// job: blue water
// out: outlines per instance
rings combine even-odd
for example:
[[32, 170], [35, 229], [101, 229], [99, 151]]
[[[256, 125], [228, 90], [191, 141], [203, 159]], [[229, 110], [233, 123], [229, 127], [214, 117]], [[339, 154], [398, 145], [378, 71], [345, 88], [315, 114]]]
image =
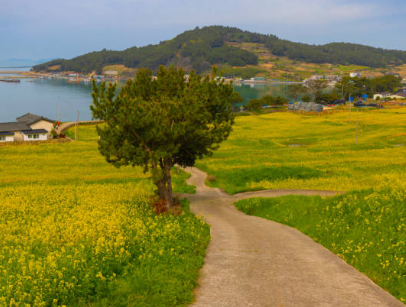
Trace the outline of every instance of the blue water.
[[76, 120], [76, 112], [79, 111], [79, 116], [80, 120], [87, 120], [91, 119], [91, 112], [89, 108], [92, 101], [91, 94], [92, 89], [91, 84], [83, 84], [69, 83], [63, 79], [21, 79], [21, 83], [8, 83], [0, 82], [0, 122], [14, 121], [15, 118], [29, 112], [56, 120], [58, 119], [58, 106], [60, 106], [62, 121], [69, 121]]
[[[58, 107], [60, 106], [62, 121], [72, 121], [76, 120], [76, 112], [79, 111], [79, 120], [90, 120], [92, 117], [89, 107], [92, 102], [91, 91], [92, 93], [92, 87], [91, 83], [70, 83], [65, 79], [21, 79], [21, 83], [8, 83], [0, 82], [0, 122], [6, 122], [15, 121], [16, 118], [28, 112], [47, 117], [51, 119], [58, 120]], [[243, 96], [246, 102], [254, 98], [259, 98], [266, 94], [277, 95], [284, 95], [285, 84], [258, 84], [256, 85], [234, 85], [235, 90]], [[2, 74], [0, 78], [6, 75]]]

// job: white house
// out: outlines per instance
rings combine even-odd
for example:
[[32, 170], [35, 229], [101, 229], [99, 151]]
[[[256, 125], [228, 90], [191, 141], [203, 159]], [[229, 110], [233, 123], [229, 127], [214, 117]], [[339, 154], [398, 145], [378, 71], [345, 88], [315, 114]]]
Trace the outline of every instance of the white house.
[[406, 99], [406, 93], [400, 92], [393, 94], [385, 92], [386, 93], [382, 93], [376, 94], [372, 97], [375, 99], [377, 99], [379, 96], [382, 99], [388, 98], [391, 99]]
[[24, 141], [46, 141], [48, 138], [48, 131], [44, 129], [37, 129], [33, 130], [30, 130], [22, 131]]
[[12, 132], [0, 132], [0, 142], [10, 142], [14, 141], [14, 133]]
[[27, 141], [36, 141], [47, 140], [53, 127], [54, 121], [47, 118], [36, 115], [34, 114], [28, 113], [18, 118], [17, 117], [17, 122], [0, 123], [0, 142]]
[[383, 93], [378, 93], [373, 95], [373, 99], [375, 100], [379, 97], [381, 99], [387, 98], [387, 97], [391, 96], [391, 93], [387, 92], [381, 92]]
[[28, 113], [18, 118], [17, 117], [17, 121], [23, 123], [27, 123], [30, 127], [32, 129], [44, 129], [48, 131], [49, 132], [52, 130], [53, 126], [56, 121], [40, 116], [34, 114]]

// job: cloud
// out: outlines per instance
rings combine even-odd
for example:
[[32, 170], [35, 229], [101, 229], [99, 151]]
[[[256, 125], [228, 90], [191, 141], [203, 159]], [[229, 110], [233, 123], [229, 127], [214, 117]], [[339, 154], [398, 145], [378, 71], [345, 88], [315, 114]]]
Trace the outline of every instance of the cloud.
[[284, 1], [270, 0], [208, 0], [204, 1], [198, 0], [114, 0], [72, 0], [66, 1], [44, 0], [12, 0], [4, 3], [1, 15], [12, 15], [14, 20], [17, 19], [37, 22], [37, 26], [68, 24], [73, 27], [82, 26], [94, 26], [107, 24], [114, 27], [130, 25], [147, 27], [151, 25], [208, 24], [241, 23], [271, 23], [311, 25], [329, 24], [334, 22], [355, 20], [355, 19], [381, 15], [383, 9], [387, 6], [374, 2], [331, 0], [288, 0]]

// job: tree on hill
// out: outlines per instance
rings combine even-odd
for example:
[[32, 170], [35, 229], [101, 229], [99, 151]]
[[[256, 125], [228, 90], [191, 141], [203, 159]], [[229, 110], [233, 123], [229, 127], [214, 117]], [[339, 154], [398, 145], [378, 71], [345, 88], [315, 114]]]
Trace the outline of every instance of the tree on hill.
[[284, 97], [282, 97], [278, 95], [277, 97], [276, 95], [275, 101], [275, 105], [278, 106], [282, 106], [286, 103], [288, 103], [288, 100]]
[[302, 101], [305, 102], [311, 102], [312, 100], [312, 99], [309, 94], [305, 94], [302, 98]]
[[302, 95], [305, 93], [307, 93], [308, 89], [301, 84], [293, 84], [287, 87], [285, 94], [292, 100], [292, 101], [297, 99]]
[[261, 99], [259, 99], [253, 98], [255, 99], [251, 99], [246, 106], [246, 109], [250, 111], [258, 110], [262, 108], [263, 103]]
[[349, 99], [349, 97], [354, 90], [354, 85], [351, 79], [353, 79], [348, 76], [344, 76], [340, 81], [336, 83], [335, 88], [340, 94], [341, 92], [341, 98], [347, 100]]
[[243, 103], [245, 101], [243, 97], [237, 92], [233, 91], [231, 98], [231, 102], [233, 106], [237, 105], [239, 103]]
[[268, 94], [261, 97], [261, 101], [263, 105], [274, 105], [275, 103], [275, 97], [271, 95]]
[[347, 76], [342, 78], [342, 80], [335, 85], [336, 91], [340, 93], [346, 100], [350, 96], [359, 97], [365, 94], [371, 97], [376, 93], [383, 92], [388, 92], [392, 93], [402, 86], [401, 80], [399, 77], [391, 75], [384, 76], [371, 79], [367, 78], [351, 78]]
[[211, 77], [202, 77], [191, 71], [187, 82], [185, 82], [185, 70], [172, 67], [168, 69], [162, 66], [158, 70], [156, 79], [152, 79], [152, 71], [147, 69], [140, 69], [137, 73], [134, 80], [130, 79], [116, 95], [116, 85], [102, 83], [99, 89], [93, 82], [93, 104], [91, 108], [93, 117], [105, 121], [104, 125], [97, 127], [97, 131], [100, 137], [99, 144], [99, 150], [108, 162], [118, 167], [127, 165], [142, 166], [146, 171], [150, 170], [153, 181], [158, 188], [159, 198], [164, 199], [168, 210], [173, 204], [171, 177], [170, 170], [176, 164], [183, 167], [193, 166], [197, 158], [201, 158], [206, 155], [211, 155], [221, 142], [227, 138], [231, 131], [233, 122], [233, 116], [231, 110], [232, 85], [216, 80], [215, 68]]
[[306, 90], [307, 88], [307, 93], [311, 98], [312, 102], [313, 100], [314, 102], [317, 95], [317, 93], [322, 91], [323, 90], [327, 87], [327, 81], [325, 80], [308, 80], [305, 84]]

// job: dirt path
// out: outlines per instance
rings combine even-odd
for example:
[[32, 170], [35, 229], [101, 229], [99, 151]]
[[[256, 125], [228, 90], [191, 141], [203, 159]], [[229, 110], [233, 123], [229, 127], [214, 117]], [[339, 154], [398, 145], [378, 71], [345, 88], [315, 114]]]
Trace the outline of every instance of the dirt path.
[[[57, 133], [62, 133], [66, 130], [76, 125], [76, 122], [68, 122], [61, 124], [57, 130]], [[79, 121], [79, 124], [95, 124], [103, 122], [98, 120], [94, 120], [92, 121]]]
[[211, 226], [212, 239], [209, 246], [199, 282], [201, 286], [196, 291], [196, 301], [192, 306], [197, 307], [204, 306], [217, 307], [226, 306], [319, 307], [335, 306], [340, 307], [405, 306], [362, 274], [347, 264], [338, 257], [297, 230], [269, 220], [243, 214], [232, 205], [236, 200], [258, 196], [273, 197], [291, 194], [332, 196], [337, 192], [319, 191], [278, 190], [242, 193], [231, 197], [220, 190], [207, 187], [204, 183], [207, 174], [195, 168], [185, 170], [193, 174], [187, 181], [196, 186], [197, 191], [196, 195], [186, 195], [191, 201], [191, 208], [193, 212], [204, 217]]

